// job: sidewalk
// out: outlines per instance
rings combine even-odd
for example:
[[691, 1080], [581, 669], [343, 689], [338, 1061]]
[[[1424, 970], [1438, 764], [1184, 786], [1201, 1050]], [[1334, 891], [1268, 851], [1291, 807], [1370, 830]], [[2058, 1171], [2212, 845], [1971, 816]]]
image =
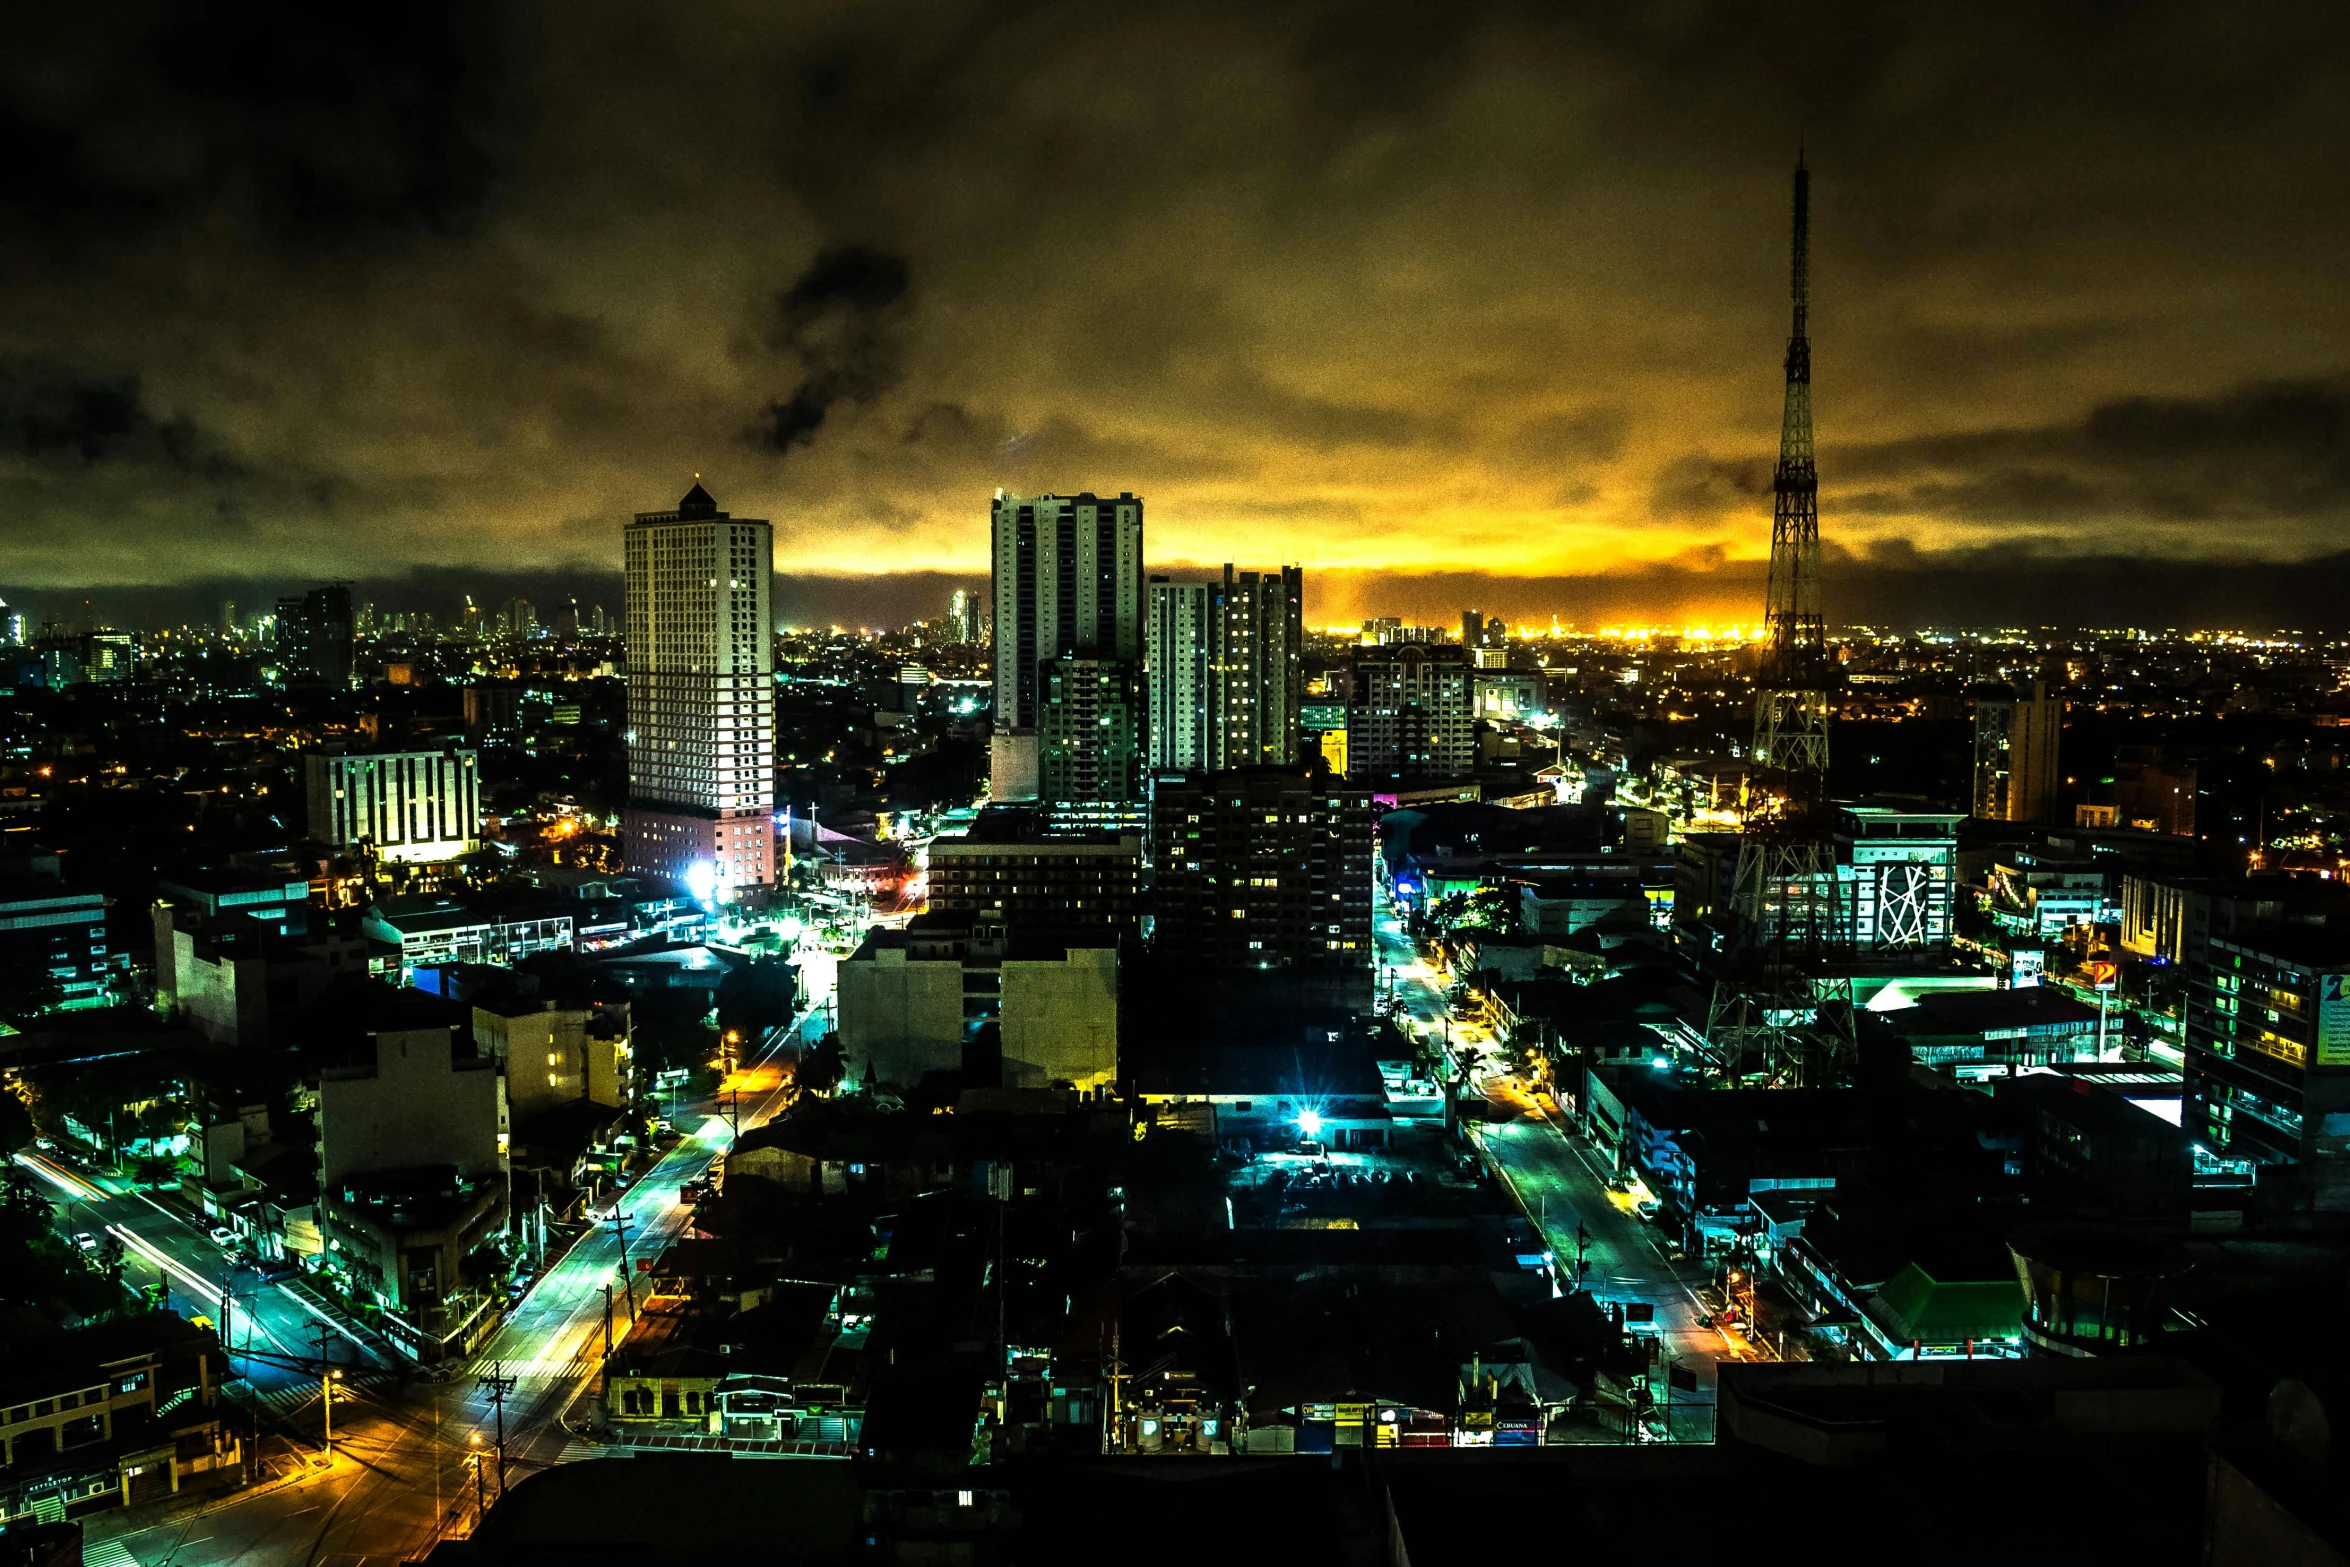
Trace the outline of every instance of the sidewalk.
[[601, 1457], [632, 1456], [639, 1452], [719, 1452], [741, 1457], [842, 1459], [856, 1456], [852, 1443], [794, 1439], [762, 1440], [704, 1435], [647, 1432], [633, 1435], [617, 1435], [607, 1442], [597, 1442], [576, 1438], [566, 1444], [556, 1462], [566, 1463]]
[[306, 1481], [331, 1477], [333, 1466], [321, 1467], [307, 1455], [293, 1449], [283, 1456], [263, 1460], [256, 1466], [261, 1476], [246, 1483], [213, 1484], [191, 1487], [164, 1499], [131, 1507], [116, 1507], [81, 1516], [87, 1543], [123, 1537], [177, 1522], [191, 1522], [217, 1511], [300, 1485]]

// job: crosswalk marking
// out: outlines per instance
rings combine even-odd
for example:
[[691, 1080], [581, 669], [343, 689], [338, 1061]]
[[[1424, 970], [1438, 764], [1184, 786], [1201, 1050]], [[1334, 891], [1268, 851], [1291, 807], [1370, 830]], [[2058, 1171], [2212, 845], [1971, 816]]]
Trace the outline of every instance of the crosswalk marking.
[[601, 1356], [578, 1355], [569, 1357], [538, 1357], [525, 1360], [484, 1358], [475, 1362], [469, 1369], [469, 1374], [484, 1375], [493, 1373], [526, 1379], [571, 1379], [590, 1373], [601, 1365]]
[[92, 1543], [85, 1543], [80, 1553], [84, 1567], [142, 1567], [119, 1540], [108, 1539]]
[[254, 1394], [254, 1402], [281, 1416], [293, 1415], [315, 1403], [319, 1395], [318, 1387], [304, 1382]]

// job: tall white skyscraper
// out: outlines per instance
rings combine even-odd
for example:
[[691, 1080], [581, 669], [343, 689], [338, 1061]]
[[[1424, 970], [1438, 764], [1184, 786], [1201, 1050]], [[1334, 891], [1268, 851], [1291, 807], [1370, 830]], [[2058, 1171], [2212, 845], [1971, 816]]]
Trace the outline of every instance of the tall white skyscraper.
[[624, 530], [628, 680], [629, 798], [624, 817], [624, 848], [628, 868], [676, 878], [699, 896], [725, 898], [761, 893], [774, 885], [773, 768], [772, 530], [768, 521], [730, 517], [697, 482], [673, 511], [641, 513]]
[[990, 793], [999, 801], [1034, 800], [1039, 786], [1038, 726], [1047, 690], [1040, 670], [1067, 653], [1084, 659], [1140, 662], [1143, 655], [1143, 501], [1129, 493], [1106, 499], [1093, 495], [1018, 497], [998, 491], [991, 512], [995, 690]]

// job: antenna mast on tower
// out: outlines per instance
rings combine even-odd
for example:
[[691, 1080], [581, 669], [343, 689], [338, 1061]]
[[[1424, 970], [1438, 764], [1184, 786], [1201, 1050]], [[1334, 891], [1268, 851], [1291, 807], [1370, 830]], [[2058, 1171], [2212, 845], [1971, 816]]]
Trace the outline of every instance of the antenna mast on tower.
[[1731, 1072], [1766, 1071], [1782, 1082], [1815, 1075], [1822, 992], [1819, 965], [1845, 945], [1832, 816], [1827, 796], [1829, 696], [1833, 680], [1822, 602], [1818, 491], [1811, 404], [1811, 350], [1808, 332], [1808, 172], [1800, 155], [1793, 179], [1792, 322], [1785, 360], [1785, 396], [1780, 453], [1774, 476], [1773, 528], [1747, 806], [1733, 891], [1733, 973], [1717, 993], [1712, 1032]]

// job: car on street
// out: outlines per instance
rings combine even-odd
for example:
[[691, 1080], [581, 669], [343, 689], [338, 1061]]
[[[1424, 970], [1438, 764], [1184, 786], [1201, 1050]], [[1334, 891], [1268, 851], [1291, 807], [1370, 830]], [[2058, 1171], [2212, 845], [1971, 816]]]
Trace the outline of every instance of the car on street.
[[99, 1243], [96, 1236], [87, 1230], [75, 1233], [71, 1238], [73, 1244], [79, 1251], [88, 1252], [96, 1250]]
[[226, 1248], [232, 1245], [236, 1238], [234, 1229], [226, 1225], [215, 1225], [209, 1232], [210, 1239], [217, 1245]]
[[1644, 1222], [1655, 1222], [1661, 1210], [1661, 1203], [1652, 1198], [1638, 1201], [1634, 1207], [1635, 1214]]

